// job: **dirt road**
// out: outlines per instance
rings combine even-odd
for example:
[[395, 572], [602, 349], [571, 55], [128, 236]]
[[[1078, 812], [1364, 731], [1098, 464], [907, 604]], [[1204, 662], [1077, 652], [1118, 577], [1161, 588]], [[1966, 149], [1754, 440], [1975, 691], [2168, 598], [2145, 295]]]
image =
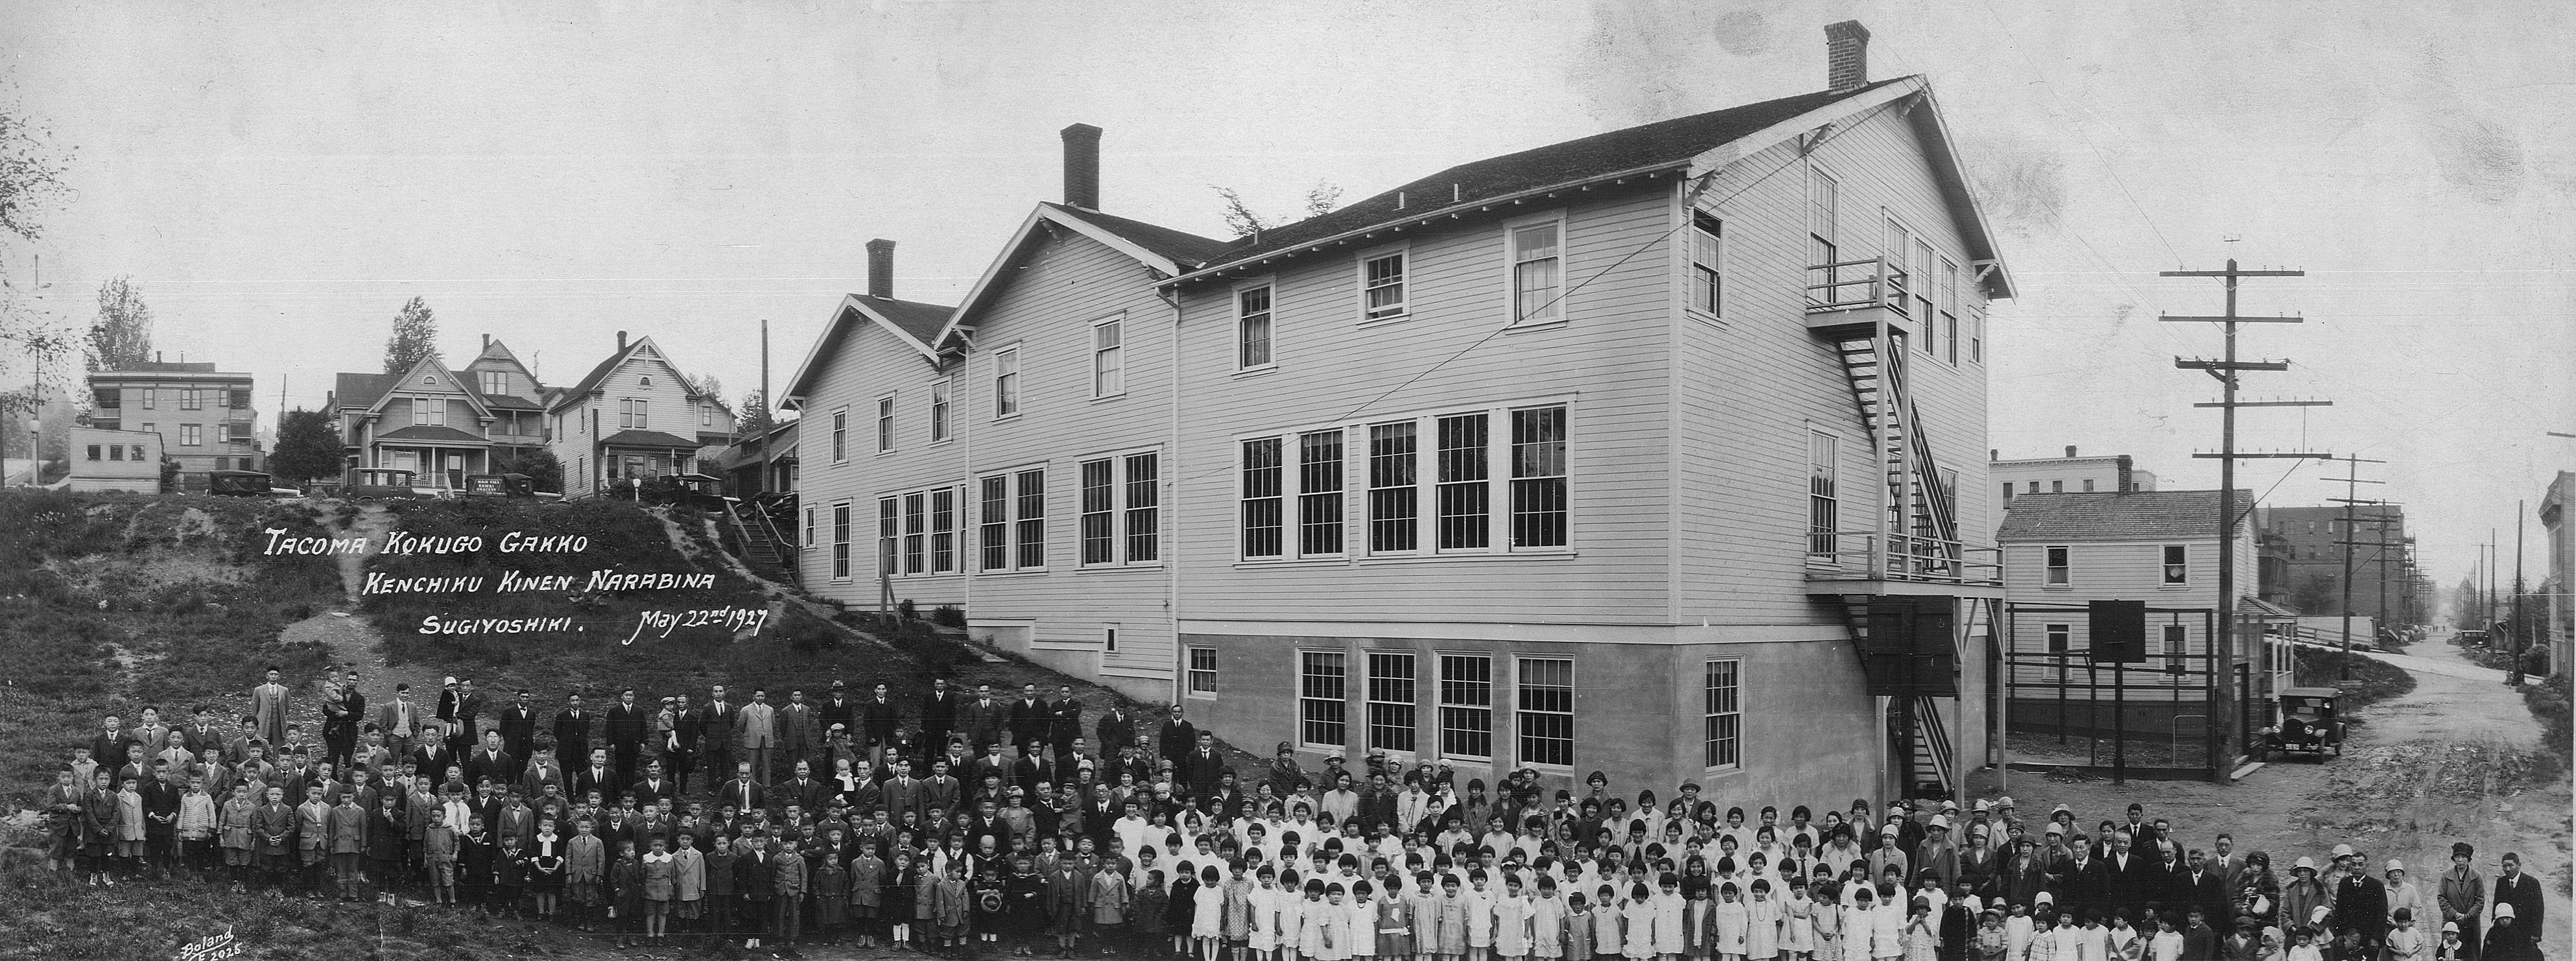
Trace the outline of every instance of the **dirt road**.
[[2413, 672], [2419, 682], [2412, 694], [2364, 709], [2353, 721], [2344, 756], [2317, 761], [2304, 758], [2270, 763], [2235, 785], [2134, 780], [2120, 787], [2105, 780], [2068, 781], [2026, 773], [1979, 772], [1971, 781], [1972, 797], [2012, 796], [2021, 815], [2039, 820], [2059, 802], [2074, 808], [2081, 824], [2120, 817], [2129, 802], [2141, 803], [2150, 818], [2169, 817], [2191, 845], [2206, 847], [2220, 830], [2232, 833], [2239, 851], [2264, 850], [2281, 866], [2303, 854], [2323, 858], [2337, 843], [2350, 843], [2368, 857], [2375, 876], [2387, 859], [2402, 859], [2429, 893], [2454, 841], [2466, 841], [2477, 848], [2476, 869], [2493, 881], [2501, 854], [2515, 851], [2548, 892], [2547, 957], [2569, 957], [2570, 788], [2565, 771], [2545, 779], [2529, 768], [2529, 750], [2539, 745], [2539, 729], [2518, 695], [2503, 686], [2501, 673], [2462, 661], [2446, 640], [2436, 637], [2413, 646], [2413, 653], [2372, 655]]

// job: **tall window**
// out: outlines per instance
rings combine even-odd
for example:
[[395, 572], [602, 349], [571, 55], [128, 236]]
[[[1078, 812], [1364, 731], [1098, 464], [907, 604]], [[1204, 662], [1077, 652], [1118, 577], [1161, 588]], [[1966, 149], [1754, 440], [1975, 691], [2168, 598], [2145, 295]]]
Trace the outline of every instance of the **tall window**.
[[445, 400], [436, 398], [415, 398], [411, 402], [414, 424], [425, 426], [445, 426], [447, 422]]
[[[1807, 170], [1807, 218], [1811, 239], [1811, 265], [1820, 266], [1839, 261], [1836, 225], [1836, 213], [1838, 185], [1830, 175], [1812, 167]], [[1829, 289], [1824, 292], [1827, 300], [1840, 299]], [[1833, 283], [1837, 278], [1827, 277], [1826, 283]]]
[[2188, 627], [2183, 624], [2166, 624], [2162, 626], [2162, 644], [2166, 672], [2178, 674], [2186, 671]]
[[141, 408], [148, 410], [156, 409], [157, 388], [142, 388], [138, 390], [141, 400]]
[[1954, 366], [1960, 362], [1960, 329], [1958, 312], [1958, 266], [1946, 257], [1939, 260], [1939, 315], [1944, 334], [1945, 359]]
[[1838, 439], [1822, 432], [1810, 432], [1810, 477], [1809, 556], [1821, 559], [1832, 559], [1838, 556], [1838, 544], [1835, 536], [1838, 526]]
[[[1900, 313], [1906, 313], [1913, 308], [1908, 292], [1914, 285], [1915, 278], [1907, 268], [1912, 243], [1910, 230], [1891, 218], [1885, 222], [1886, 237], [1882, 252], [1889, 288], [1882, 292], [1886, 304]], [[1913, 316], [1920, 320], [1920, 314]]]
[[1548, 658], [1519, 658], [1517, 667], [1514, 717], [1518, 734], [1518, 760], [1526, 764], [1569, 766], [1573, 764], [1575, 727], [1573, 674], [1574, 666], [1572, 659]]
[[1691, 253], [1690, 307], [1711, 316], [1722, 316], [1722, 285], [1723, 223], [1709, 212], [1694, 210]]
[[1568, 497], [1566, 471], [1566, 408], [1561, 405], [1512, 411], [1511, 548], [1562, 547], [1567, 544]]
[[1214, 647], [1193, 646], [1187, 649], [1186, 688], [1187, 693], [1194, 696], [1202, 695], [1213, 696], [1218, 692], [1217, 651]]
[[2051, 586], [2067, 586], [2071, 584], [2070, 548], [2063, 546], [2050, 546], [2045, 548], [2045, 584]]
[[930, 389], [931, 398], [930, 415], [930, 441], [936, 444], [950, 439], [950, 405], [952, 381], [944, 377], [932, 382]]
[[1436, 496], [1439, 550], [1481, 550], [1490, 546], [1490, 507], [1488, 433], [1488, 415], [1480, 413], [1442, 417], [1436, 422], [1439, 446]]
[[877, 449], [881, 454], [895, 449], [895, 428], [894, 424], [895, 398], [892, 394], [878, 399], [876, 419]]
[[507, 373], [500, 371], [483, 371], [478, 374], [480, 390], [487, 395], [504, 395], [509, 394]]
[[1713, 659], [1706, 662], [1704, 672], [1704, 765], [1709, 768], [1736, 768], [1742, 765], [1741, 661], [1733, 659]]
[[1106, 397], [1124, 394], [1122, 321], [1112, 320], [1093, 325], [1094, 397]]
[[1559, 301], [1562, 279], [1558, 223], [1550, 222], [1510, 230], [1513, 295], [1513, 319], [1515, 323], [1535, 323], [1555, 320], [1563, 315]]
[[1009, 478], [997, 475], [980, 479], [979, 538], [982, 570], [1000, 570], [1009, 568], [1008, 527], [1010, 515]]
[[1272, 363], [1272, 287], [1262, 286], [1238, 292], [1238, 369], [1265, 368]]
[[831, 456], [836, 463], [847, 459], [846, 433], [847, 423], [847, 410], [836, 410], [833, 414], [831, 420], [830, 442]]
[[1439, 707], [1440, 753], [1445, 757], [1470, 758], [1489, 758], [1492, 754], [1492, 661], [1486, 655], [1439, 655]]
[[1300, 554], [1308, 556], [1342, 553], [1343, 527], [1343, 432], [1334, 430], [1302, 434], [1299, 438], [1299, 516]]
[[1983, 346], [1985, 337], [1985, 318], [1981, 312], [1971, 314], [1971, 360], [1981, 364], [1984, 360]]
[[1369, 550], [1373, 553], [1399, 553], [1415, 551], [1418, 545], [1417, 470], [1417, 424], [1412, 421], [1371, 425], [1368, 472]]
[[1407, 312], [1405, 281], [1407, 253], [1395, 252], [1363, 261], [1362, 272], [1364, 320], [1378, 320], [1401, 316]]
[[1017, 566], [1021, 568], [1036, 568], [1045, 566], [1045, 507], [1043, 470], [1027, 470], [1016, 473], [1016, 542]]
[[932, 573], [952, 573], [959, 570], [956, 544], [958, 520], [957, 502], [959, 495], [957, 489], [949, 486], [930, 491], [931, 569]]
[[2071, 646], [2071, 624], [2053, 623], [2044, 625], [2044, 633], [2047, 653], [2061, 655], [2068, 653]]
[[180, 442], [182, 446], [199, 446], [202, 441], [202, 430], [201, 425], [193, 424], [182, 424], [180, 428]]
[[996, 353], [993, 386], [995, 419], [1017, 416], [1019, 410], [1019, 355], [1017, 346], [1004, 349]]
[[879, 499], [877, 549], [880, 575], [890, 577], [901, 573], [898, 565], [901, 531], [901, 506], [899, 497], [883, 497]]
[[194, 388], [181, 389], [181, 410], [202, 410], [202, 390]]
[[1340, 652], [1300, 651], [1300, 739], [1308, 745], [1337, 747], [1346, 745], [1347, 677], [1346, 655]]
[[633, 422], [632, 427], [636, 429], [648, 429], [649, 425], [648, 412], [648, 401], [643, 399], [637, 399], [632, 401]]
[[2187, 560], [2187, 547], [2183, 545], [2162, 545], [2161, 583], [2166, 586], [2183, 586], [2189, 583], [2189, 570]]
[[1103, 459], [1080, 464], [1080, 515], [1079, 519], [1081, 563], [1088, 565], [1115, 563], [1117, 558], [1115, 460]]
[[1914, 282], [1909, 286], [1915, 300], [1911, 314], [1922, 324], [1922, 345], [1927, 356], [1938, 354], [1940, 341], [1934, 304], [1937, 279], [1935, 275], [1936, 256], [1931, 246], [1918, 237], [1913, 244], [1913, 257], [1911, 275]]
[[817, 528], [817, 508], [808, 506], [803, 509], [802, 537], [800, 541], [800, 549], [808, 549], [815, 544], [815, 536]]
[[831, 560], [831, 577], [836, 580], [847, 580], [850, 576], [850, 503], [840, 502], [832, 505], [833, 538]]
[[926, 497], [925, 493], [912, 493], [903, 496], [903, 533], [902, 546], [903, 564], [902, 573], [917, 574], [925, 571], [927, 522]]
[[1284, 547], [1282, 534], [1284, 485], [1281, 438], [1266, 438], [1244, 442], [1242, 446], [1242, 553], [1245, 558], [1281, 557]]
[[1159, 454], [1149, 452], [1129, 455], [1124, 459], [1126, 474], [1124, 480], [1127, 559], [1130, 563], [1159, 561]]
[[693, 407], [699, 411], [700, 427], [711, 427], [713, 415], [716, 408], [714, 403], [711, 399], [702, 403], [693, 403]]
[[1373, 653], [1367, 655], [1366, 716], [1368, 749], [1411, 753], [1416, 750], [1416, 656], [1410, 653]]

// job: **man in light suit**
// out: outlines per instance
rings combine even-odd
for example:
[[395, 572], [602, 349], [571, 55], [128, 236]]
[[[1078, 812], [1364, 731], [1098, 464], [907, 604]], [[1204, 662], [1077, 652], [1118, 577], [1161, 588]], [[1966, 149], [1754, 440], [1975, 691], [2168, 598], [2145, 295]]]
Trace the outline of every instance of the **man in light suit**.
[[141, 721], [126, 735], [130, 743], [143, 745], [148, 753], [160, 752], [168, 745], [168, 736], [172, 729], [161, 721], [156, 707], [146, 706], [141, 710]]
[[409, 684], [399, 682], [395, 687], [393, 700], [379, 708], [376, 725], [385, 735], [388, 747], [397, 757], [410, 756], [416, 739], [422, 730], [422, 718], [417, 706], [408, 700]]
[[765, 690], [755, 689], [752, 695], [752, 703], [742, 707], [738, 714], [736, 744], [751, 764], [750, 771], [756, 784], [768, 784], [771, 757], [777, 746], [777, 710], [767, 703]]
[[254, 736], [273, 745], [281, 744], [285, 737], [285, 727], [291, 706], [289, 690], [280, 682], [281, 673], [279, 668], [272, 666], [266, 670], [266, 681], [253, 689], [253, 713], [257, 720]]

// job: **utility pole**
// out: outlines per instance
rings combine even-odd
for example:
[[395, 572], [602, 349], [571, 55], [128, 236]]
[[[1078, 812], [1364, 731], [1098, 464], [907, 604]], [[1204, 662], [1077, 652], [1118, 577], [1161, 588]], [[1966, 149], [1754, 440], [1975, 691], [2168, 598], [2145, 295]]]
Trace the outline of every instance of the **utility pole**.
[[[2342, 536], [2337, 542], [2343, 545], [2340, 610], [2341, 618], [2341, 651], [2348, 656], [2351, 651], [2351, 633], [2355, 523], [2355, 508], [2357, 504], [2378, 502], [2360, 500], [2353, 497], [2357, 485], [2363, 483], [2379, 484], [2383, 481], [2358, 479], [2357, 472], [2358, 463], [2382, 464], [2386, 461], [2364, 459], [2349, 455], [2340, 458], [2328, 457], [2329, 461], [2340, 460], [2348, 463], [2348, 476], [2340, 480], [2347, 484], [2347, 497], [2329, 500], [2343, 502]], [[2342, 679], [2350, 679], [2350, 663], [2347, 657], [2341, 669]]]
[[[2388, 616], [2386, 608], [2387, 568], [2385, 550], [2389, 543], [2387, 539], [2388, 509], [2403, 505], [2383, 500], [2347, 500], [2347, 532], [2345, 537], [2334, 542], [2345, 547], [2347, 568], [2346, 584], [2344, 589], [2345, 603], [2343, 648], [2348, 653], [2350, 649], [2351, 594], [2352, 590], [2350, 570], [2353, 552], [2363, 545], [2377, 548], [2369, 561], [2376, 569], [2379, 580], [2379, 601], [2375, 616], [2375, 629], [2385, 634]], [[2354, 524], [2363, 521], [2373, 522], [2376, 529], [2374, 542], [2362, 542], [2355, 539], [2349, 529]], [[2375, 509], [2369, 517], [2351, 518], [2355, 505], [2370, 505]]]
[[2162, 277], [2207, 277], [2220, 279], [2224, 285], [2225, 313], [2217, 316], [2159, 316], [2166, 322], [2203, 322], [2220, 324], [2224, 334], [2224, 355], [2218, 360], [2175, 357], [2176, 368], [2201, 370], [2222, 383], [2222, 401], [2194, 405], [2222, 409], [2222, 445], [2217, 455], [2194, 453], [2195, 458], [2215, 458], [2221, 461], [2221, 480], [2218, 501], [2218, 595], [2210, 661], [2208, 746], [2209, 780], [2224, 784], [2232, 773], [2234, 753], [2228, 749], [2235, 664], [2235, 533], [2241, 520], [2234, 502], [2235, 460], [2248, 457], [2306, 459], [2317, 455], [2302, 453], [2239, 454], [2235, 446], [2236, 409], [2244, 407], [2332, 406], [2328, 400], [2240, 402], [2237, 398], [2239, 370], [2285, 371], [2288, 361], [2239, 361], [2237, 353], [2238, 328], [2241, 323], [2303, 323], [2303, 317], [2243, 317], [2237, 312], [2238, 284], [2244, 277], [2304, 277], [2304, 270], [2242, 270], [2232, 257], [2222, 271], [2161, 271]]
[[2522, 671], [2525, 631], [2522, 614], [2522, 596], [2524, 591], [2523, 564], [2526, 501], [2517, 500], [2517, 553], [2514, 578], [2512, 584], [2511, 628], [2513, 641], [2510, 649], [2512, 660], [2507, 673], [2507, 686], [2520, 687], [2523, 677]]

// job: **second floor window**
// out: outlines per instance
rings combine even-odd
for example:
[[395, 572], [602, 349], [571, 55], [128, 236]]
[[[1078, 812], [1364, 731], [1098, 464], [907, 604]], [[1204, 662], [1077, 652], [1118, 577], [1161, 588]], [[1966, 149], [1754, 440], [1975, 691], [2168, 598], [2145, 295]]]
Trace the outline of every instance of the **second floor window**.
[[1363, 320], [1379, 320], [1401, 316], [1406, 313], [1406, 254], [1401, 251], [1365, 260], [1362, 269], [1363, 297]]
[[996, 354], [993, 384], [994, 415], [996, 419], [1016, 416], [1019, 412], [1019, 355], [1017, 347], [1005, 349]]
[[1299, 554], [1307, 556], [1340, 554], [1343, 549], [1343, 480], [1342, 431], [1336, 430], [1306, 434], [1299, 436]]
[[1513, 323], [1536, 323], [1556, 320], [1563, 316], [1560, 300], [1562, 283], [1559, 224], [1551, 222], [1517, 228], [1510, 231], [1512, 273]]
[[2187, 547], [2183, 545], [2162, 545], [2161, 583], [2166, 586], [2186, 586], [2189, 582], [2189, 570], [2187, 560]]
[[1713, 317], [1722, 316], [1722, 256], [1723, 224], [1717, 217], [1704, 211], [1694, 211], [1691, 252], [1690, 307]]
[[1263, 286], [1238, 292], [1238, 368], [1248, 370], [1272, 365], [1272, 288]]
[[623, 429], [647, 429], [649, 424], [647, 413], [647, 401], [640, 399], [620, 399], [619, 426]]
[[1813, 558], [1830, 559], [1839, 555], [1836, 535], [1838, 523], [1838, 441], [1834, 436], [1820, 432], [1810, 432], [1810, 505], [1808, 554]]
[[1112, 320], [1093, 326], [1094, 397], [1109, 397], [1124, 394], [1122, 321]]
[[1265, 438], [1243, 442], [1242, 447], [1240, 490], [1241, 506], [1241, 549], [1243, 558], [1274, 558], [1282, 555], [1284, 548], [1282, 529], [1284, 517], [1282, 497], [1284, 490], [1281, 438]]
[[201, 426], [194, 424], [183, 424], [180, 428], [180, 442], [182, 446], [199, 446], [202, 441]]
[[932, 382], [931, 389], [930, 430], [932, 443], [940, 443], [949, 439], [949, 430], [951, 381], [945, 378]]
[[480, 390], [487, 395], [505, 395], [509, 394], [507, 373], [500, 371], [483, 371], [478, 374]]
[[895, 397], [891, 395], [878, 399], [876, 419], [877, 449], [880, 453], [892, 451], [895, 447], [894, 421]]
[[202, 390], [190, 388], [181, 390], [181, 410], [197, 410], [202, 409]]
[[847, 410], [836, 410], [831, 417], [830, 444], [831, 459], [836, 462], [847, 459]]
[[417, 399], [412, 402], [413, 424], [421, 426], [447, 426], [447, 403], [441, 399]]
[[2050, 546], [2045, 548], [2045, 584], [2049, 586], [2070, 586], [2071, 582], [2070, 548], [2063, 546]]

